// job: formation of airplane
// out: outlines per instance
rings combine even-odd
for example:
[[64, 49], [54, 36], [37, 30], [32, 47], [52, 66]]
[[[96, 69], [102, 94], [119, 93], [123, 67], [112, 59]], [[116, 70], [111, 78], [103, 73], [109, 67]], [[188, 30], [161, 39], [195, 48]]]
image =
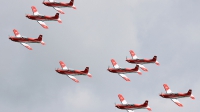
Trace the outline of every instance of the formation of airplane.
[[30, 50], [32, 50], [32, 48], [26, 43], [42, 43], [40, 44], [45, 45], [44, 41], [42, 41], [42, 35], [38, 35], [40, 36], [37, 38], [30, 38], [23, 36], [21, 36], [19, 32], [15, 29], [13, 29], [13, 31], [15, 35], [16, 36], [9, 36], [9, 39], [12, 41], [21, 43], [21, 44]]
[[47, 16], [39, 14], [39, 13], [36, 8], [37, 7], [33, 6], [31, 7], [33, 14], [34, 15], [29, 15], [29, 14], [25, 16], [29, 19], [34, 20], [36, 20], [43, 28], [48, 29], [48, 26], [42, 21], [59, 21], [57, 22], [62, 23], [62, 21], [59, 17], [59, 13], [56, 13], [55, 16]]
[[180, 98], [191, 97], [189, 98], [194, 99], [196, 98], [192, 95], [192, 91], [190, 88], [189, 91], [186, 93], [172, 93], [172, 92], [167, 84], [163, 84], [164, 88], [166, 92], [166, 94], [161, 93], [160, 96], [164, 98], [169, 98], [170, 99], [180, 107], [183, 107], [183, 105], [176, 99]]
[[139, 75], [143, 74], [139, 71], [139, 65], [135, 65], [137, 66], [134, 68], [120, 68], [119, 66], [114, 59], [111, 59], [111, 62], [114, 68], [109, 68], [109, 66], [107, 70], [110, 72], [114, 73], [118, 73], [121, 77], [127, 81], [130, 81], [130, 79], [124, 74], [129, 73], [138, 73]]
[[157, 56], [154, 56], [153, 59], [138, 59], [138, 58], [134, 52], [133, 50], [128, 51], [130, 52], [132, 59], [127, 59], [126, 57], [126, 61], [130, 63], [139, 65], [142, 70], [144, 71], [148, 71], [148, 69], [144, 67], [144, 65], [142, 64], [155, 63], [156, 65], [160, 65], [160, 64], [157, 60]]
[[50, 2], [46, 2], [45, 0], [43, 2], [43, 4], [47, 6], [52, 7], [60, 13], [62, 14], [66, 14], [59, 8], [63, 8], [66, 7], [76, 9], [76, 7], [72, 4], [74, 4], [74, 0], [71, 0], [69, 3], [59, 2], [52, 0], [47, 0]]
[[142, 104], [128, 104], [127, 102], [121, 94], [118, 95], [118, 96], [122, 104], [116, 104], [115, 107], [117, 107], [119, 109], [127, 110], [129, 112], [135, 112], [132, 110], [141, 109], [146, 109], [150, 111], [151, 111], [151, 109], [148, 105], [148, 100], [147, 100]]
[[61, 67], [63, 68], [61, 69], [56, 69], [56, 73], [57, 72], [61, 74], [66, 75], [74, 81], [78, 83], [79, 81], [73, 76], [78, 75], [82, 75], [87, 76], [91, 78], [92, 76], [89, 72], [89, 67], [86, 67], [84, 71], [76, 70], [67, 68], [67, 67], [64, 62], [61, 61], [59, 62]]
[[[143, 75], [142, 74], [139, 69], [140, 68], [144, 71], [148, 71], [148, 69], [142, 64], [155, 63], [156, 65], [160, 65], [160, 64], [157, 60], [157, 56], [155, 56], [151, 59], [139, 59], [136, 55], [133, 50], [128, 51], [130, 52], [132, 59], [127, 59], [126, 57], [126, 61], [129, 63], [136, 64], [135, 68], [123, 68], [119, 67], [119, 66], [114, 59], [111, 59], [111, 62], [114, 68], [110, 68], [108, 67], [107, 71], [114, 73], [118, 73], [121, 77], [127, 81], [131, 80], [124, 74], [129, 73], [138, 73], [139, 75]], [[43, 4], [47, 6], [52, 7], [59, 12], [54, 15], [56, 16], [47, 16], [39, 14], [35, 6], [31, 7], [33, 14], [33, 15], [27, 14], [29, 15], [26, 15], [27, 18], [32, 20], [36, 20], [43, 28], [48, 29], [48, 26], [43, 22], [46, 21], [57, 21], [62, 24], [62, 20], [59, 17], [59, 13], [64, 14], [66, 14], [59, 8], [63, 8], [66, 7], [76, 9], [74, 5], [74, 0], [71, 0], [69, 3], [59, 2], [52, 0], [48, 0], [48, 3], [44, 0]], [[87, 76], [91, 78], [92, 76], [89, 72], [89, 67], [86, 67], [85, 70], [76, 70], [68, 68], [67, 67], [64, 62], [60, 61], [60, 65], [62, 69], [56, 69], [55, 71], [60, 74], [66, 75], [71, 79], [77, 83], [79, 83], [79, 79], [78, 81], [74, 76], [78, 76], [80, 75]], [[42, 39], [42, 34], [41, 36], [40, 34], [38, 38], [31, 38], [23, 36], [21, 36], [19, 32], [15, 29], [13, 29], [15, 36], [9, 36], [10, 41], [18, 42], [27, 48], [27, 49], [32, 50], [32, 48], [26, 43], [41, 43], [42, 45], [46, 45]], [[189, 98], [194, 99], [196, 98], [192, 95], [192, 91], [190, 88], [187, 93], [172, 93], [167, 84], [163, 84], [164, 88], [165, 88], [166, 92], [165, 94], [161, 93], [160, 96], [164, 98], [168, 98], [178, 105], [178, 106], [183, 107], [183, 105], [176, 99], [180, 98], [191, 97]], [[122, 104], [115, 104], [115, 106], [119, 109], [126, 110], [129, 112], [134, 112], [134, 110], [139, 109], [146, 109], [150, 111], [151, 111], [151, 109], [148, 105], [148, 100], [147, 100], [142, 104], [128, 104], [124, 98], [120, 93], [118, 96]]]

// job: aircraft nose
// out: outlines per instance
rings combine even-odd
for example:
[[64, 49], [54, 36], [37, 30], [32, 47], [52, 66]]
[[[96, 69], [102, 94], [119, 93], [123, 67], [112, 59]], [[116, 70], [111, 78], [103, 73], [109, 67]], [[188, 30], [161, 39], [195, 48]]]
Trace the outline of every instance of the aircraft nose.
[[119, 108], [119, 105], [115, 105], [115, 107]]
[[44, 5], [47, 5], [45, 4], [47, 3], [43, 2]]
[[162, 96], [164, 95], [160, 94], [161, 97], [164, 97]]
[[26, 17], [29, 18], [29, 15], [27, 13]]
[[9, 37], [10, 40], [13, 40], [11, 39], [13, 38]]

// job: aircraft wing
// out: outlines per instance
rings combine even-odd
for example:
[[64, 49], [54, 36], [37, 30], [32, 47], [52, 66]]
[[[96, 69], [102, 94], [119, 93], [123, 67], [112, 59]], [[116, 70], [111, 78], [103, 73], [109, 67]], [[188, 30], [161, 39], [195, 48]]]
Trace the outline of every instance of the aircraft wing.
[[16, 37], [21, 37], [20, 33], [15, 29], [13, 31]]
[[34, 6], [31, 7], [33, 14], [34, 15], [39, 15], [39, 12], [38, 12], [36, 7]]
[[111, 63], [112, 63], [114, 68], [119, 68], [119, 66], [114, 59], [111, 59]]
[[42, 21], [37, 21], [43, 28], [48, 29], [48, 26]]
[[135, 112], [132, 110], [126, 110], [129, 112]]
[[121, 94], [118, 94], [118, 96], [122, 104], [127, 104], [127, 102]]
[[68, 69], [64, 62], [62, 61], [59, 62], [61, 67], [62, 67], [63, 70], [68, 70]]
[[164, 88], [167, 94], [168, 93], [172, 93], [172, 92], [167, 84], [163, 84]]
[[138, 59], [138, 58], [133, 50], [128, 51], [130, 52], [132, 59]]
[[175, 103], [180, 107], [183, 107], [183, 105], [176, 99], [170, 99]]
[[60, 13], [63, 14], [65, 14], [60, 8], [54, 7], [52, 7]]
[[129, 81], [131, 80], [124, 74], [119, 74], [124, 80]]
[[30, 50], [32, 50], [32, 49], [29, 45], [25, 43], [21, 43], [21, 44]]
[[80, 82], [75, 78], [75, 77], [71, 75], [66, 75], [74, 81], [78, 83]]
[[139, 65], [139, 66], [142, 70], [147, 72], [148, 70], [149, 69], [145, 68], [145, 66], [141, 64], [136, 64], [138, 65]]

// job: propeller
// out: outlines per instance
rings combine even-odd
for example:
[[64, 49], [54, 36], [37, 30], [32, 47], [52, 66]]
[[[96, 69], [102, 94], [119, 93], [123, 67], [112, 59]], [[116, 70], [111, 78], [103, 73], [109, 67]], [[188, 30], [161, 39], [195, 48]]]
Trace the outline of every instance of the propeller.
[[127, 57], [126, 55], [126, 59], [127, 61]]

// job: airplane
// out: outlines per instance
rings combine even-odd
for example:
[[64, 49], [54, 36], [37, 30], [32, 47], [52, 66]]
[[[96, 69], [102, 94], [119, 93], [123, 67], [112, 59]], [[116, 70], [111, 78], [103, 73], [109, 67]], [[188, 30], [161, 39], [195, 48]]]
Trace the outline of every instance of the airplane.
[[152, 110], [148, 105], [148, 100], [145, 101], [144, 104], [128, 104], [127, 102], [121, 94], [118, 95], [118, 96], [122, 104], [115, 104], [115, 108], [116, 107], [119, 109], [127, 110], [129, 112], [135, 112], [132, 110], [141, 109], [146, 109], [150, 111], [152, 111]]
[[80, 82], [73, 76], [78, 75], [83, 75], [87, 76], [91, 78], [92, 76], [89, 72], [89, 67], [86, 67], [84, 71], [76, 70], [67, 68], [67, 67], [64, 62], [61, 61], [59, 62], [61, 67], [63, 68], [61, 69], [56, 69], [55, 71], [61, 74], [66, 75], [74, 81], [78, 83]]
[[134, 52], [133, 50], [128, 51], [130, 52], [132, 59], [127, 59], [126, 57], [126, 61], [130, 63], [139, 65], [139, 66], [142, 70], [147, 72], [148, 70], [149, 69], [145, 68], [143, 64], [154, 63], [157, 65], [161, 65], [160, 64], [157, 60], [157, 56], [154, 56], [153, 59], [138, 59], [138, 58]]
[[161, 93], [160, 96], [164, 98], [169, 98], [180, 107], [184, 107], [183, 106], [177, 99], [179, 98], [190, 97], [191, 99], [195, 99], [196, 98], [192, 95], [192, 91], [190, 88], [189, 91], [186, 93], [172, 93], [172, 92], [167, 84], [163, 84], [164, 88], [166, 92], [166, 94]]
[[48, 29], [48, 26], [42, 21], [59, 21], [57, 22], [62, 23], [62, 21], [59, 17], [59, 13], [56, 13], [55, 16], [47, 16], [39, 14], [39, 13], [36, 8], [37, 7], [33, 6], [31, 8], [33, 12], [33, 15], [31, 15], [27, 14], [26, 16], [28, 19], [35, 20], [45, 29]]
[[42, 41], [42, 35], [38, 35], [40, 36], [37, 38], [28, 38], [24, 36], [21, 36], [19, 32], [15, 29], [13, 29], [13, 31], [15, 35], [16, 36], [9, 36], [9, 39], [12, 41], [21, 43], [21, 44], [30, 50], [32, 50], [32, 48], [26, 43], [42, 43], [40, 44], [45, 45], [44, 41]]
[[139, 75], [143, 74], [137, 69], [139, 69], [139, 65], [135, 65], [137, 66], [134, 68], [120, 68], [119, 66], [114, 59], [111, 59], [112, 65], [113, 63], [114, 68], [109, 68], [109, 66], [107, 70], [110, 72], [114, 73], [118, 73], [121, 77], [127, 81], [131, 81], [130, 80], [125, 74], [126, 73], [138, 73]]
[[50, 2], [45, 2], [45, 0], [43, 2], [43, 4], [47, 6], [52, 7], [60, 13], [62, 14], [66, 14], [59, 8], [63, 8], [66, 7], [76, 9], [76, 7], [72, 4], [74, 4], [74, 0], [71, 0], [70, 3], [59, 2], [52, 0], [47, 0]]

